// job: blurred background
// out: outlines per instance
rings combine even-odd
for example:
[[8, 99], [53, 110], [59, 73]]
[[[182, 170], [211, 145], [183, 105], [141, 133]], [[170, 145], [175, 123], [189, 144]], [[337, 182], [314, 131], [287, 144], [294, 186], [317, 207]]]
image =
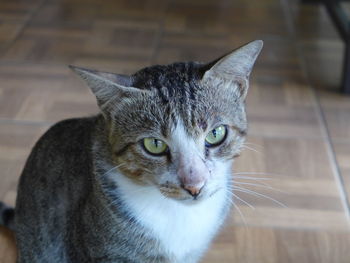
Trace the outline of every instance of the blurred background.
[[[66, 118], [91, 115], [97, 112], [95, 98], [79, 79], [67, 68], [68, 64], [121, 73], [132, 73], [141, 68], [150, 65], [192, 60], [207, 62], [253, 39], [264, 39], [265, 46], [252, 74], [247, 104], [250, 127], [247, 146], [235, 165], [235, 172], [248, 179], [238, 179], [239, 186], [249, 189], [250, 193], [239, 193], [229, 219], [203, 260], [207, 263], [212, 262], [282, 263], [287, 262], [307, 263], [350, 262], [349, 198], [350, 194], [350, 97], [341, 93], [344, 44], [325, 7], [316, 1], [305, 3], [294, 0], [123, 0], [0, 0], [0, 199], [13, 205], [15, 201], [17, 181], [31, 148], [42, 133], [55, 122]], [[16, 253], [13, 238], [9, 231], [0, 227], [0, 263], [15, 263]]]

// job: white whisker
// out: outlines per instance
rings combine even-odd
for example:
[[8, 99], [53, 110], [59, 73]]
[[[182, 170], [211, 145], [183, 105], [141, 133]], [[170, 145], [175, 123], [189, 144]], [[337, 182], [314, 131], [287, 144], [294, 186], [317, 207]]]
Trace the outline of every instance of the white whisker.
[[257, 172], [233, 172], [233, 175], [260, 175], [275, 176], [279, 176], [281, 175], [271, 173]]
[[252, 209], [254, 210], [256, 208], [249, 203], [238, 196], [232, 192], [229, 193], [233, 196], [233, 197], [238, 199], [240, 201], [248, 206]]
[[246, 176], [231, 176], [233, 177], [232, 179], [238, 178], [239, 179], [254, 180], [271, 180], [274, 178], [262, 177], [252, 177], [248, 176], [250, 177]]
[[262, 153], [257, 150], [253, 148], [243, 144], [242, 147], [242, 148], [250, 150], [256, 153], [260, 154]]
[[261, 148], [262, 150], [263, 148], [263, 146], [261, 145], [249, 142], [244, 142], [244, 145], [249, 145]]
[[256, 184], [252, 183], [242, 182], [236, 181], [235, 184], [242, 185], [248, 185], [252, 186], [261, 187], [275, 191], [281, 192], [282, 193], [286, 193], [284, 192], [283, 191], [272, 187], [268, 185], [260, 184]]
[[103, 176], [107, 175], [108, 174], [114, 170], [126, 164], [124, 163], [122, 163], [112, 168], [103, 174]]
[[262, 197], [268, 199], [285, 208], [287, 208], [288, 207], [284, 204], [280, 202], [269, 196], [259, 193], [255, 191], [250, 190], [245, 188], [235, 186], [234, 185], [233, 190], [246, 193], [256, 196]]
[[243, 222], [244, 222], [245, 227], [247, 227], [246, 219], [245, 218], [238, 205], [237, 205], [231, 200], [230, 200], [232, 205], [233, 205], [236, 210], [237, 208], [237, 210], [240, 215], [240, 218], [241, 216]]

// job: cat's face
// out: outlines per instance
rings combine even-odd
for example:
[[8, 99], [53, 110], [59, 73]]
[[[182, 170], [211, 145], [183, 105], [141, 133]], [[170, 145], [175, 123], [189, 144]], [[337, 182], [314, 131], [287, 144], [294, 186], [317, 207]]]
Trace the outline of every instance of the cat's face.
[[[110, 136], [110, 141], [113, 148], [113, 160], [123, 174], [138, 184], [145, 185], [154, 185], [167, 197], [182, 200], [197, 198], [198, 200], [209, 196], [219, 190], [224, 188], [227, 183], [227, 178], [230, 174], [232, 159], [238, 154], [244, 138], [246, 127], [246, 121], [243, 102], [237, 98], [238, 94], [230, 87], [219, 87], [213, 88], [213, 83], [201, 83], [199, 79], [190, 81], [185, 88], [185, 81], [176, 80], [177, 84], [173, 83], [168, 87], [162, 84], [160, 89], [152, 88], [143, 94], [135, 94], [132, 98], [120, 102], [111, 116], [112, 122]], [[182, 89], [192, 90], [192, 92], [181, 92]], [[173, 95], [169, 95], [172, 89]]]
[[209, 66], [196, 63], [177, 63], [166, 66], [157, 66], [146, 68], [129, 77], [76, 69], [77, 72], [85, 78], [96, 95], [109, 127], [109, 140], [113, 163], [121, 174], [140, 186], [152, 186], [158, 189], [165, 197], [185, 202], [192, 203], [209, 198], [218, 191], [226, 191], [231, 173], [233, 159], [238, 156], [245, 137], [247, 126], [244, 105], [244, 101], [248, 85], [248, 77], [254, 62], [261, 48], [261, 42], [252, 42]]

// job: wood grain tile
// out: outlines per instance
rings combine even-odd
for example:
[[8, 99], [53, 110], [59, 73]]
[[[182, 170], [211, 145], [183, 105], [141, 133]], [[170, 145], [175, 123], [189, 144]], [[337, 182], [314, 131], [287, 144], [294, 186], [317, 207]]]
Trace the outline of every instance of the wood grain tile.
[[13, 22], [4, 21], [0, 22], [0, 48], [1, 50], [5, 48], [17, 37], [21, 30], [23, 25], [23, 22]]
[[73, 24], [80, 24], [101, 19], [107, 19], [113, 21], [114, 19], [127, 18], [131, 20], [146, 19], [158, 20], [162, 19], [168, 1], [154, 0], [139, 1], [131, 0], [105, 0], [102, 4], [95, 0], [64, 0], [60, 1], [46, 1], [41, 8], [33, 18], [32, 21], [35, 24], [63, 25], [68, 23]]
[[0, 227], [0, 245], [1, 243], [0, 250], [0, 263], [15, 263], [17, 254], [15, 247], [15, 241], [13, 233], [7, 229]]
[[289, 136], [322, 137], [319, 120], [317, 114], [316, 109], [312, 107], [291, 107], [272, 104], [261, 104], [256, 104], [250, 107], [248, 105], [248, 116], [250, 123], [250, 127], [251, 133], [255, 135], [278, 136]]
[[0, 53], [6, 50], [21, 32], [21, 31], [31, 17], [33, 13], [41, 4], [42, 0], [30, 0], [26, 1], [14, 0], [2, 0], [0, 7]]
[[228, 37], [223, 35], [218, 35], [214, 37], [203, 34], [188, 34], [180, 32], [164, 32], [160, 41], [159, 46], [159, 50], [156, 55], [154, 63], [159, 64], [166, 64], [171, 63], [175, 61], [196, 61], [209, 62], [230, 51], [234, 47], [230, 47], [228, 41]]
[[341, 139], [346, 140], [350, 139], [350, 98], [333, 92], [324, 91], [319, 93], [320, 102], [325, 115], [326, 120], [328, 129], [329, 129], [330, 135], [333, 139]]
[[112, 21], [108, 20], [98, 20], [93, 23], [91, 34], [87, 43], [84, 48], [84, 52], [81, 56], [93, 56], [100, 57], [109, 56], [109, 57], [114, 55], [115, 59], [121, 58], [134, 59], [132, 58], [149, 59], [153, 54], [156, 43], [157, 36], [160, 29], [159, 23], [147, 20], [140, 20], [140, 21], [121, 19], [116, 21], [116, 19]]
[[0, 88], [0, 118], [8, 119], [32, 121], [45, 121], [54, 122], [66, 118], [84, 116], [98, 112], [94, 96], [80, 79], [71, 72], [67, 66], [37, 66], [30, 64], [22, 64], [24, 65], [11, 67], [5, 66], [0, 66], [0, 80], [3, 83]]
[[6, 60], [19, 61], [17, 60], [26, 61], [38, 61], [36, 62], [54, 61], [69, 64], [81, 53], [82, 47], [87, 39], [89, 34], [90, 27], [86, 25], [68, 25], [60, 26], [38, 25], [33, 25], [26, 27], [21, 35], [5, 53], [2, 58]]
[[[217, 241], [211, 248], [203, 261], [204, 263], [215, 262], [232, 262], [253, 263], [257, 262], [276, 263], [285, 262], [289, 263], [296, 262], [300, 263], [319, 262], [325, 263], [334, 262], [338, 262], [343, 263], [347, 262], [350, 256], [348, 248], [350, 244], [350, 233], [346, 232], [326, 231], [327, 232], [264, 228], [227, 227], [217, 239]], [[229, 247], [225, 244], [231, 244]]]
[[339, 165], [341, 176], [347, 196], [349, 204], [350, 202], [350, 140], [345, 142], [340, 140], [334, 140], [334, 148], [336, 156], [337, 161]]
[[[234, 211], [233, 223], [259, 226], [275, 226], [293, 228], [301, 227], [305, 228], [348, 229], [349, 225], [344, 212], [337, 185], [335, 181], [325, 142], [320, 139], [280, 138], [271, 138], [251, 136], [246, 146], [248, 147], [237, 160], [235, 167], [234, 186], [241, 187], [233, 193], [238, 196], [236, 202], [242, 212], [243, 216], [238, 211]], [[252, 205], [255, 209], [251, 209], [248, 204]], [[248, 193], [244, 190], [248, 188]]]
[[8, 202], [13, 205], [15, 200], [13, 193], [16, 193], [17, 183], [18, 179], [31, 149], [37, 140], [48, 127], [48, 125], [16, 124], [9, 122], [0, 121], [0, 168], [1, 172], [0, 177], [1, 182], [0, 187], [0, 199]]
[[[170, 4], [165, 22], [165, 30], [171, 31], [211, 33], [215, 32], [242, 34], [258, 34], [264, 32], [272, 35], [277, 34], [286, 35], [287, 29], [285, 22], [281, 23], [283, 15], [281, 11], [281, 7], [277, 1], [269, 1], [264, 4], [259, 4], [259, 1], [252, 1], [248, 5], [238, 1], [231, 2], [227, 1], [221, 1], [220, 3], [213, 1], [194, 1], [190, 4], [183, 1], [175, 1]], [[254, 17], [254, 20], [248, 19], [246, 17]], [[279, 21], [279, 23], [274, 22]]]

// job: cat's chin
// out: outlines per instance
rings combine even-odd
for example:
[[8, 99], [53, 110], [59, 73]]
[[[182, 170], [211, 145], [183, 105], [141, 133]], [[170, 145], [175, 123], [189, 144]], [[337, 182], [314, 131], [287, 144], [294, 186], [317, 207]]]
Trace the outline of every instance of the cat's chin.
[[170, 197], [163, 193], [162, 193], [165, 197], [186, 205], [196, 205], [206, 201], [216, 194], [220, 189], [220, 188], [217, 189], [208, 193], [209, 192], [200, 195], [196, 197], [193, 197], [189, 195], [187, 196], [188, 195], [181, 197], [173, 197], [175, 196]]
[[197, 198], [190, 198], [183, 200], [179, 201], [185, 205], [194, 206], [192, 205], [197, 205], [207, 200], [208, 200], [209, 197], [201, 197]]

